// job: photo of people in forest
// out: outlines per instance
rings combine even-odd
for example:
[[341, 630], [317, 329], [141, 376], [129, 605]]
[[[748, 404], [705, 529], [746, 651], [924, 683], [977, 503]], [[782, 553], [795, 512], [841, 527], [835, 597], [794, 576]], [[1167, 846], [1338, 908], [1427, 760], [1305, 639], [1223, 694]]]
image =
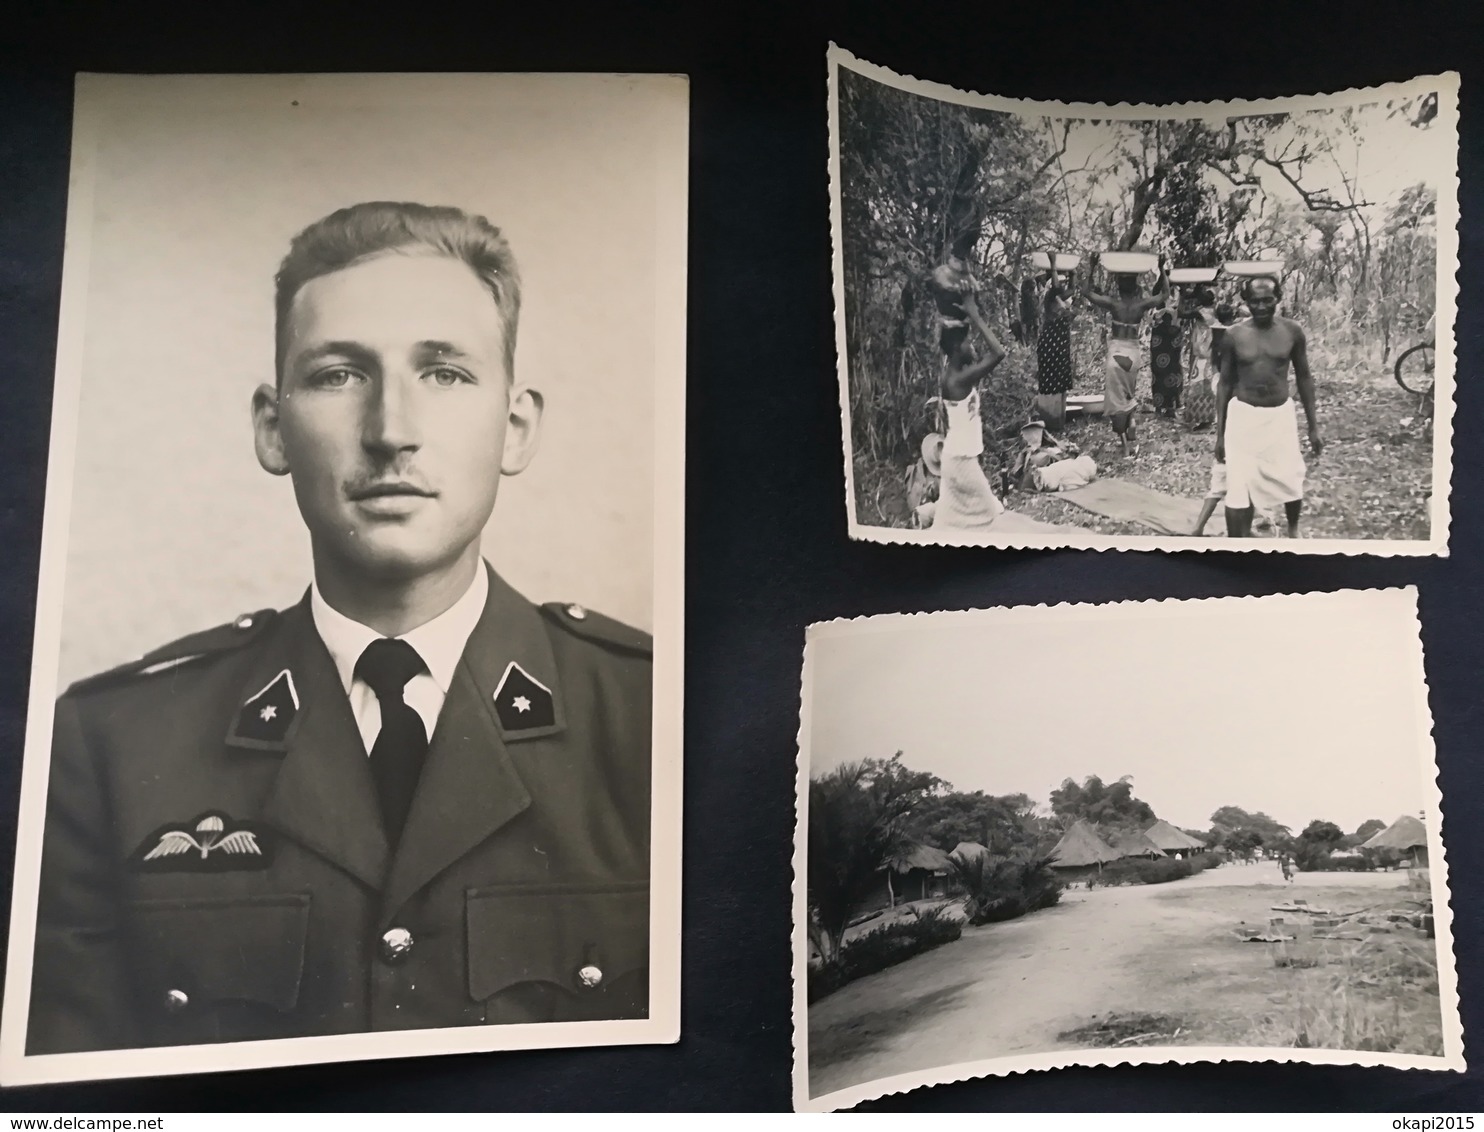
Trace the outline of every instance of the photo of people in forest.
[[1456, 231], [1456, 79], [1449, 75], [1348, 94], [1265, 103], [1162, 107], [1158, 118], [1127, 108], [1049, 106], [972, 96], [898, 77], [835, 50], [832, 96], [837, 334], [851, 535], [881, 540], [1030, 545], [1144, 544], [1193, 548], [1328, 550], [1383, 540], [1402, 552], [1434, 553], [1446, 546]]

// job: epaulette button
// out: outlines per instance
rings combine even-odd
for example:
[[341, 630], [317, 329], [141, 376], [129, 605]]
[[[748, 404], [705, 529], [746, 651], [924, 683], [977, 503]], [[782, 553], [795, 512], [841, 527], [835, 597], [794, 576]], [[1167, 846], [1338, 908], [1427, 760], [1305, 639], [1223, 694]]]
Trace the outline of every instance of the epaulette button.
[[584, 620], [588, 616], [587, 611], [581, 604], [573, 603], [566, 606], [566, 612], [573, 620]]
[[249, 614], [242, 614], [235, 619], [233, 624], [236, 629], [243, 631], [250, 629], [254, 623], [254, 617]]

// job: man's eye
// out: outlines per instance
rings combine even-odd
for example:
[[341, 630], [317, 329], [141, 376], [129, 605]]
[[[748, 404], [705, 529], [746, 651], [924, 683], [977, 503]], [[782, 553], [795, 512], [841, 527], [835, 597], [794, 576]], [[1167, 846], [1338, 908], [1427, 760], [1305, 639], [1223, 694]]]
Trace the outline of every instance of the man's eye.
[[339, 388], [351, 383], [358, 377], [355, 371], [346, 367], [329, 367], [314, 374], [311, 379], [311, 384], [317, 387], [326, 388]]
[[429, 371], [428, 375], [438, 386], [449, 387], [463, 383], [472, 383], [473, 378], [464, 371], [453, 367], [437, 367]]

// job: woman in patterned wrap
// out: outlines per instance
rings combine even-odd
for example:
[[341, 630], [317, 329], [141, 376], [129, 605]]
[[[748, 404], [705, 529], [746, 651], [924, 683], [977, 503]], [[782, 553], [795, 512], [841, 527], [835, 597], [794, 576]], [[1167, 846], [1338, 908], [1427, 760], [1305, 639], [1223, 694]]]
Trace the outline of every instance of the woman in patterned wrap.
[[1037, 343], [1037, 371], [1038, 394], [1035, 400], [1036, 411], [1050, 432], [1060, 433], [1065, 425], [1066, 397], [1074, 382], [1074, 372], [1071, 354], [1070, 329], [1076, 311], [1067, 303], [1065, 289], [1059, 284], [1053, 284], [1047, 291], [1043, 301], [1044, 313], [1041, 333]]
[[1156, 319], [1151, 329], [1150, 342], [1150, 359], [1153, 401], [1156, 412], [1167, 417], [1173, 417], [1180, 403], [1183, 380], [1180, 357], [1181, 331], [1179, 324], [1175, 322], [1171, 311], [1165, 309]]
[[1181, 418], [1183, 426], [1192, 431], [1208, 427], [1215, 422], [1215, 388], [1218, 375], [1216, 365], [1216, 345], [1220, 334], [1224, 329], [1215, 309], [1215, 294], [1210, 288], [1202, 288], [1187, 300], [1183, 298], [1180, 304], [1180, 316], [1189, 329], [1193, 367], [1192, 380], [1182, 399]]

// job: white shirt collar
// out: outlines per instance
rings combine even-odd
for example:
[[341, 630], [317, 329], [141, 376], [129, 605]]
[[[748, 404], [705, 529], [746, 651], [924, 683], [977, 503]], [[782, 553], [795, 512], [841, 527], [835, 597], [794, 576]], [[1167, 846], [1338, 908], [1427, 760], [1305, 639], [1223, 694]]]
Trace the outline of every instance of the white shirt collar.
[[[454, 674], [468, 641], [485, 608], [489, 584], [485, 566], [481, 560], [472, 582], [462, 597], [444, 613], [398, 637], [414, 648], [427, 666], [429, 673], [445, 696], [449, 692]], [[383, 635], [333, 609], [325, 600], [316, 583], [312, 583], [310, 601], [314, 623], [334, 663], [342, 684], [348, 695], [354, 681], [355, 665], [364, 649]]]

